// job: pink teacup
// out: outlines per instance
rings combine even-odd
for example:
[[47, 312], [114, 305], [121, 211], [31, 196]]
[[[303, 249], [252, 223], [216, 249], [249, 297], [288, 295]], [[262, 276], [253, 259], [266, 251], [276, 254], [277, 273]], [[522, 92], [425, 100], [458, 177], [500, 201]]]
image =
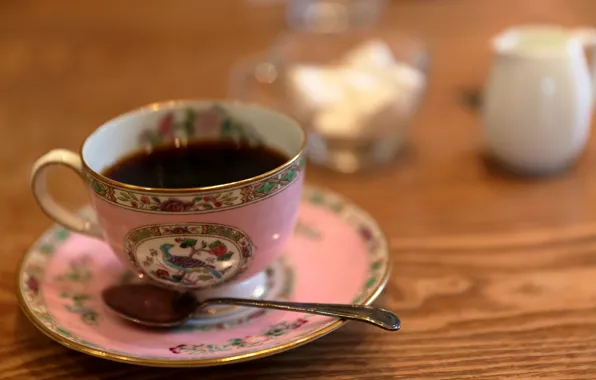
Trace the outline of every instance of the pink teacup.
[[[104, 239], [120, 259], [131, 267], [142, 277], [163, 286], [188, 291], [203, 291], [216, 288], [215, 293], [221, 293], [222, 285], [234, 295], [250, 295], [259, 282], [248, 284], [279, 256], [295, 225], [303, 185], [305, 134], [295, 121], [279, 113], [255, 106], [232, 102], [190, 101], [172, 101], [150, 105], [130, 112], [104, 123], [84, 141], [79, 154], [65, 150], [52, 150], [36, 161], [32, 173], [32, 187], [36, 200], [44, 212], [58, 223], [72, 230]], [[261, 143], [286, 155], [288, 159], [284, 164], [269, 172], [237, 182], [208, 187], [177, 189], [140, 187], [108, 179], [102, 172], [123, 157], [159, 144], [181, 144], [194, 139], [239, 139], [257, 144]], [[77, 171], [88, 185], [92, 205], [97, 217], [97, 222], [85, 219], [57, 204], [46, 190], [46, 169], [53, 164], [62, 164]]]

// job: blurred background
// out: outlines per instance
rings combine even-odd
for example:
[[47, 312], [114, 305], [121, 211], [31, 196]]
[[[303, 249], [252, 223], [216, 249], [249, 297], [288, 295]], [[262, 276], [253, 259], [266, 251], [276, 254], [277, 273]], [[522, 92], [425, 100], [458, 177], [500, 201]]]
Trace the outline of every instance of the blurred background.
[[[306, 4], [317, 3], [306, 0], [289, 1], [277, 0], [178, 1], [166, 4], [160, 1], [94, 2], [62, 1], [27, 1], [5, 0], [0, 3], [0, 126], [7, 144], [0, 152], [4, 177], [2, 187], [6, 198], [16, 200], [7, 204], [11, 215], [25, 208], [34, 208], [30, 197], [21, 196], [34, 159], [51, 147], [77, 148], [85, 137], [103, 122], [125, 111], [155, 101], [177, 98], [223, 98], [236, 96], [230, 90], [230, 76], [234, 67], [247, 58], [267, 52], [283, 33], [316, 28], [316, 23], [305, 21]], [[480, 135], [474, 113], [461, 105], [482, 87], [492, 59], [489, 38], [512, 24], [532, 22], [555, 22], [565, 26], [591, 23], [595, 5], [588, 1], [552, 0], [391, 0], [386, 1], [366, 1], [370, 11], [356, 12], [349, 27], [396, 31], [415, 35], [423, 41], [429, 54], [428, 86], [412, 125], [412, 141], [425, 135], [426, 144], [416, 144], [416, 156], [420, 161], [439, 156], [457, 160], [460, 155], [478, 148]], [[73, 190], [59, 174], [52, 177], [53, 186], [70, 190], [64, 200], [72, 204], [80, 204], [86, 199], [82, 189]], [[448, 145], [440, 144], [448, 137], [461, 132], [461, 138]], [[388, 179], [397, 174], [395, 167], [382, 175]], [[401, 168], [403, 176], [416, 168]], [[310, 174], [316, 182], [318, 172], [312, 169]], [[354, 185], [356, 198], [363, 196]]]
[[[155, 101], [177, 98], [230, 98], [229, 83], [232, 69], [245, 59], [268, 52], [281, 34], [305, 28], [300, 6], [309, 1], [257, 0], [196, 1], [179, 0], [168, 4], [158, 1], [106, 1], [102, 2], [5, 0], [0, 3], [0, 124], [5, 144], [0, 153], [3, 174], [2, 191], [9, 216], [29, 208], [36, 216], [37, 231], [47, 222], [33, 204], [26, 185], [33, 161], [50, 148], [61, 147], [76, 150], [87, 135], [103, 122], [125, 111]], [[424, 42], [429, 54], [428, 85], [419, 110], [412, 121], [412, 144], [415, 148], [415, 160], [407, 165], [396, 164], [378, 176], [377, 185], [365, 195], [364, 185], [345, 177], [334, 177], [328, 186], [339, 187], [360, 202], [380, 188], [398, 190], [401, 183], [415, 185], [433, 172], [433, 181], [441, 182], [443, 176], [457, 175], [443, 170], [443, 160], [451, 160], [455, 168], [460, 162], [478, 161], [474, 155], [480, 148], [480, 131], [476, 114], [465, 106], [466, 97], [480, 90], [486, 78], [492, 57], [488, 39], [514, 23], [549, 22], [575, 26], [592, 23], [596, 5], [589, 1], [553, 0], [390, 0], [365, 2], [379, 8], [350, 26], [415, 34]], [[67, 183], [75, 176], [62, 173], [52, 177], [51, 182], [60, 199], [74, 206], [85, 202], [83, 188]], [[312, 182], [329, 175], [313, 167], [308, 173]], [[24, 223], [17, 230], [32, 220], [16, 218], [9, 223]], [[484, 170], [475, 162], [474, 174]], [[418, 199], [414, 196], [408, 204], [416, 205]]]

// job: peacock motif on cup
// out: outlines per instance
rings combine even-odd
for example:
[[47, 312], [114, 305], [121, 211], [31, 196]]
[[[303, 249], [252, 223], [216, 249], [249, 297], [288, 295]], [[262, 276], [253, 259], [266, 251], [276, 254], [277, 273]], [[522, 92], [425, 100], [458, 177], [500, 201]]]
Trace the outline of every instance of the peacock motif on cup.
[[148, 277], [165, 285], [198, 289], [209, 287], [228, 281], [245, 270], [253, 254], [253, 245], [247, 235], [234, 227], [212, 224], [188, 224], [186, 225], [161, 225], [143, 226], [129, 232], [125, 238], [125, 249], [129, 259], [137, 269]]

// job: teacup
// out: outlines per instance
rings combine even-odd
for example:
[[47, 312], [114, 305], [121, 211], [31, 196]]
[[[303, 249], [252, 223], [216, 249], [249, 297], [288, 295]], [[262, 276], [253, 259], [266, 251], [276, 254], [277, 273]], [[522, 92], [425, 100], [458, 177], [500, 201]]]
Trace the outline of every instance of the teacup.
[[[58, 223], [74, 231], [104, 239], [121, 261], [128, 265], [142, 277], [159, 285], [185, 291], [200, 291], [238, 284], [240, 293], [246, 292], [246, 281], [262, 272], [282, 253], [284, 245], [292, 233], [296, 221], [303, 183], [305, 134], [295, 121], [281, 114], [261, 107], [234, 102], [188, 101], [171, 101], [152, 104], [117, 117], [105, 123], [86, 138], [78, 154], [67, 150], [52, 150], [37, 160], [33, 168], [31, 181], [35, 197], [42, 210]], [[283, 153], [289, 159], [279, 167], [248, 179], [201, 188], [148, 188], [115, 181], [102, 174], [107, 168], [130, 154], [164, 144], [179, 144], [198, 139], [224, 140], [233, 139], [250, 140]], [[46, 189], [46, 169], [53, 164], [65, 165], [76, 171], [86, 181], [97, 222], [69, 211], [54, 201]], [[166, 118], [173, 122], [167, 131], [160, 127]]]

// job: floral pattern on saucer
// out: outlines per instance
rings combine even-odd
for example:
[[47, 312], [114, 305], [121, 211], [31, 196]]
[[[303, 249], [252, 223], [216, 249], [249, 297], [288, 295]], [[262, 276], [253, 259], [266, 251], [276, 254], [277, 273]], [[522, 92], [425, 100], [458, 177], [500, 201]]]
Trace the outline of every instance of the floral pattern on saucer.
[[300, 318], [292, 322], [287, 322], [285, 321], [271, 327], [260, 335], [254, 336], [247, 336], [243, 338], [233, 338], [223, 345], [203, 344], [194, 345], [182, 344], [170, 348], [170, 351], [175, 354], [179, 354], [198, 355], [208, 353], [223, 351], [228, 351], [234, 348], [254, 347], [280, 336], [285, 335], [290, 330], [299, 328], [308, 322], [307, 317], [303, 318]]
[[62, 288], [60, 296], [65, 301], [64, 305], [65, 309], [72, 313], [80, 315], [82, 321], [87, 324], [94, 325], [98, 323], [99, 315], [98, 311], [94, 308], [88, 306], [88, 301], [92, 296], [86, 290], [88, 284], [93, 278], [93, 273], [89, 265], [91, 257], [87, 254], [77, 259], [70, 262], [68, 271], [61, 275], [55, 277], [54, 282], [56, 286]]
[[[315, 339], [340, 327], [344, 322], [333, 318], [281, 311], [269, 311], [255, 318], [225, 329], [201, 329], [183, 328], [166, 332], [157, 332], [134, 328], [108, 312], [100, 300], [101, 289], [124, 279], [123, 268], [103, 242], [55, 227], [42, 237], [24, 257], [19, 270], [19, 300], [22, 308], [30, 320], [49, 337], [69, 347], [85, 353], [118, 361], [157, 366], [205, 366], [222, 364], [270, 355]], [[361, 210], [342, 198], [330, 192], [306, 186], [297, 226], [284, 258], [295, 274], [292, 279], [291, 300], [300, 301], [368, 304], [380, 293], [388, 277], [388, 256], [386, 240], [373, 219]], [[310, 277], [303, 277], [306, 270]]]

